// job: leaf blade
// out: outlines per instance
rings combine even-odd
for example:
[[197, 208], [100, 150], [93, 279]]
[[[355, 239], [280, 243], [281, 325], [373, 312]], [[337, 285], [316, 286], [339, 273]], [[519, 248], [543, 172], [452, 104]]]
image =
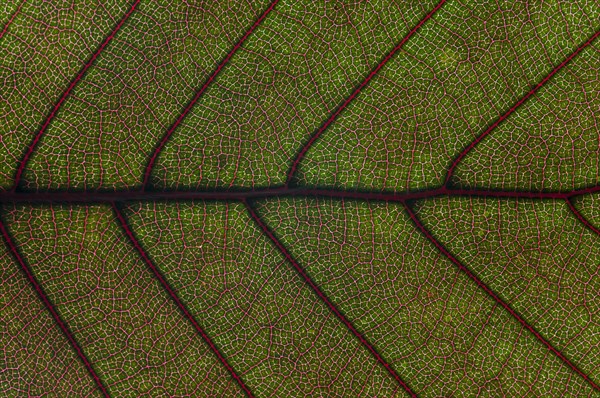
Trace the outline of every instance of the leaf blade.
[[[34, 208], [17, 208], [9, 210], [5, 217], [16, 242], [25, 254], [25, 260], [35, 265], [33, 272], [59, 313], [82, 346], [84, 352], [107, 387], [108, 393], [121, 393], [130, 395], [191, 394], [203, 391], [208, 395], [236, 394], [237, 386], [184, 319], [143, 265], [114, 221], [111, 209], [106, 206], [94, 207], [53, 206]], [[161, 377], [161, 374], [179, 375], [177, 378]]]
[[[480, 287], [460, 271], [423, 236], [412, 233], [414, 227], [400, 204], [323, 199], [273, 199], [260, 203], [259, 211], [268, 224], [278, 225], [279, 238], [305, 266], [308, 273], [356, 324], [358, 329], [376, 343], [376, 348], [387, 354], [390, 362], [411, 384], [418, 396], [447, 395], [459, 391], [466, 396], [481, 394], [487, 383], [507, 395], [522, 396], [533, 390], [535, 396], [558, 395], [562, 388], [573, 388], [571, 394], [593, 394], [593, 388], [582, 378], [573, 378], [574, 373], [544, 346], [525, 334], [524, 328], [501, 309], [494, 309], [497, 304], [492, 299], [480, 294]], [[520, 373], [519, 369], [529, 368], [535, 362], [540, 370], [562, 375], [555, 385], [545, 378], [542, 383], [530, 378], [531, 372]], [[497, 369], [499, 356], [511, 364]], [[498, 341], [513, 341], [510, 347], [501, 346]], [[513, 355], [499, 355], [507, 348]], [[471, 335], [471, 330], [477, 330], [477, 338]], [[518, 390], [511, 390], [508, 386], [518, 386]], [[363, 240], [369, 240], [369, 245], [364, 245]], [[487, 347], [485, 341], [494, 343]]]

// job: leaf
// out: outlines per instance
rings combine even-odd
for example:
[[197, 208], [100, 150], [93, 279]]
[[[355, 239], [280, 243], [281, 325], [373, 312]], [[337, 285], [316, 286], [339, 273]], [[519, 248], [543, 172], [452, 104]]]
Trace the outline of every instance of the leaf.
[[600, 281], [600, 181], [598, 111], [600, 103], [600, 9], [597, 2], [487, 2], [448, 0], [418, 2], [335, 2], [274, 0], [211, 2], [170, 2], [161, 0], [45, 2], [23, 0], [0, 6], [0, 235], [0, 394], [4, 396], [302, 396], [537, 397], [600, 396]]

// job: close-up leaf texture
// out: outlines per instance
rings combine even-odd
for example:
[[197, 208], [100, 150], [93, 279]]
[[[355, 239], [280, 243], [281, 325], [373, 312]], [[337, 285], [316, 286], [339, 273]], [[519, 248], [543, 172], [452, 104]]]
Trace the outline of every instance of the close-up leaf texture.
[[0, 8], [0, 397], [600, 397], [600, 2], [596, 0], [174, 0], [6, 0]]

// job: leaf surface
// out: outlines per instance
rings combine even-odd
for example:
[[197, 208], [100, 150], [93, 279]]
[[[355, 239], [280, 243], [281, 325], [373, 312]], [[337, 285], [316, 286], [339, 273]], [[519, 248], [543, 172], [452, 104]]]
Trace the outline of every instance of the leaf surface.
[[219, 2], [143, 0], [100, 2], [89, 0], [44, 2], [27, 0], [0, 6], [0, 281], [0, 394], [6, 396], [393, 397], [600, 397], [599, 278], [600, 255], [599, 72], [600, 4], [594, 1], [515, 2], [442, 0], [426, 2], [241, 0]]

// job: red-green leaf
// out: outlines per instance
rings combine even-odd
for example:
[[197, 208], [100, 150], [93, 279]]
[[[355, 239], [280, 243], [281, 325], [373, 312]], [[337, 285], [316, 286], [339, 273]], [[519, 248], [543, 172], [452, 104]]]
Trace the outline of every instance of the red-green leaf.
[[0, 396], [387, 397], [537, 397], [600, 396], [600, 280], [600, 133], [596, 115], [600, 107], [600, 3], [585, 0], [570, 2], [428, 0], [424, 2], [247, 0], [209, 1], [58, 1], [24, 0], [0, 6], [0, 341]]

